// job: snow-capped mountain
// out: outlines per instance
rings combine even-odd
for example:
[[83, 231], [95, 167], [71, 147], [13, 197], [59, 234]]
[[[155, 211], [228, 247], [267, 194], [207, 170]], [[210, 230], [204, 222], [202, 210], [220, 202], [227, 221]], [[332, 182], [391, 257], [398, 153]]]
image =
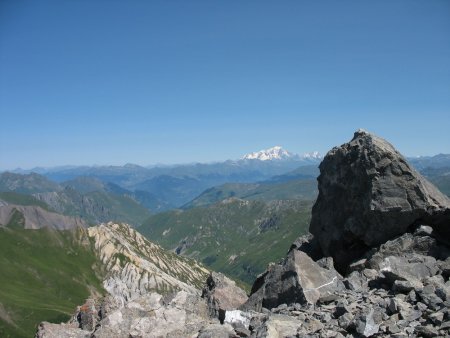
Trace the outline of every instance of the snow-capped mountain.
[[277, 160], [288, 159], [294, 157], [295, 155], [285, 150], [280, 146], [276, 146], [271, 148], [247, 154], [243, 157], [243, 159], [252, 160], [259, 160], [263, 161], [272, 160]]
[[312, 151], [314, 152], [310, 152], [303, 154], [302, 158], [305, 159], [310, 159], [321, 160], [322, 158], [321, 154], [317, 151]]
[[255, 152], [249, 153], [242, 157], [243, 160], [258, 160], [262, 161], [277, 160], [318, 160], [323, 159], [319, 152], [316, 151], [307, 153], [300, 155], [290, 152], [284, 149], [280, 146], [274, 146], [274, 147], [267, 149]]

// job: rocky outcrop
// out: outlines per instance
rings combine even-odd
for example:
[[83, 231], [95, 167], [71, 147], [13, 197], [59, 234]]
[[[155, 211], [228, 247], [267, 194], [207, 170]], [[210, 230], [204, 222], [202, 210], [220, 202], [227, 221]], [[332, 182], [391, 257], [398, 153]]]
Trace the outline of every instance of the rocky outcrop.
[[374, 247], [408, 231], [412, 227], [422, 223], [428, 225], [445, 235], [449, 241], [450, 200], [440, 192], [407, 163], [404, 157], [389, 143], [383, 139], [359, 129], [350, 142], [329, 151], [320, 165], [319, 188], [319, 196], [313, 208], [310, 231], [318, 242], [324, 256], [332, 256], [339, 270], [343, 272], [350, 262], [362, 255], [369, 248]]
[[243, 307], [245, 309], [252, 309], [260, 312], [263, 307], [269, 309], [276, 307], [280, 304], [287, 303], [294, 303], [314, 305], [319, 301], [324, 301], [334, 297], [336, 291], [344, 289], [341, 276], [332, 268], [324, 268], [314, 261], [304, 252], [297, 250], [292, 250], [281, 264], [272, 264], [265, 273], [258, 278], [252, 289], [252, 293], [248, 301]]
[[149, 292], [155, 292], [166, 294], [179, 290], [183, 290], [190, 293], [199, 294], [204, 282], [209, 274], [209, 271], [191, 259], [174, 254], [149, 241], [135, 230], [125, 224], [119, 224], [111, 222], [88, 228], [88, 236], [93, 239], [95, 252], [105, 267], [106, 275], [103, 285], [106, 290], [123, 304]]
[[[212, 324], [219, 321], [209, 320], [206, 303], [197, 295], [183, 291], [174, 294], [163, 296], [157, 293], [148, 293], [128, 302], [123, 306], [118, 305], [113, 299], [107, 298], [96, 306], [92, 312], [97, 314], [93, 320], [95, 325], [91, 325], [92, 321], [87, 323], [82, 321], [84, 312], [81, 309], [71, 322], [63, 325], [47, 323], [41, 323], [35, 338], [56, 338], [81, 337], [86, 338], [93, 337], [102, 338], [155, 337], [189, 337]], [[105, 307], [110, 308], [107, 313], [102, 312]]]
[[38, 206], [28, 206], [9, 204], [5, 204], [0, 206], [0, 226], [5, 226], [15, 219], [20, 219], [21, 226], [22, 226], [26, 229], [33, 229], [48, 228], [62, 230], [73, 229], [79, 227], [88, 227], [85, 221], [78, 217], [73, 217], [61, 215], [56, 213], [50, 212]]
[[[149, 292], [123, 304], [112, 296], [108, 296], [100, 301], [89, 299], [84, 305], [80, 306], [70, 322], [65, 324], [53, 324], [44, 322], [39, 325], [35, 338], [92, 338], [90, 337], [105, 338], [115, 337], [119, 338], [140, 337], [156, 338], [163, 337], [173, 338], [184, 337], [199, 337], [208, 338], [249, 336], [251, 332], [238, 321], [241, 317], [232, 316], [228, 315], [226, 323], [211, 315], [207, 297], [201, 297], [196, 293], [180, 291], [174, 293], [163, 295], [153, 292]], [[243, 301], [239, 297], [246, 297], [244, 292], [236, 286], [227, 278], [222, 275], [209, 276], [205, 289], [209, 290], [209, 296], [213, 297], [214, 292], [218, 304], [222, 309], [239, 305]], [[210, 290], [211, 280], [215, 281], [217, 288]], [[251, 319], [247, 318], [247, 326]], [[236, 295], [227, 293], [233, 291]], [[231, 315], [234, 311], [229, 311]]]
[[247, 301], [248, 297], [244, 290], [235, 285], [236, 283], [221, 273], [212, 272], [207, 279], [202, 294], [202, 298], [206, 299], [208, 306], [210, 316], [214, 318], [219, 318], [223, 323], [225, 316], [225, 312], [236, 309]]

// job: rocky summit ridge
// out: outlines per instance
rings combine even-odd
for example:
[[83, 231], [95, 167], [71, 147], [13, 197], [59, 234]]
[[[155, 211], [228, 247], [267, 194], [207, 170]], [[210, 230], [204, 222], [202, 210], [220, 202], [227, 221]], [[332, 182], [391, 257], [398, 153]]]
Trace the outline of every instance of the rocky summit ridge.
[[119, 305], [112, 296], [101, 302], [92, 300], [80, 308], [72, 321], [62, 325], [42, 323], [36, 337], [274, 337], [446, 337], [450, 335], [450, 291], [449, 200], [413, 169], [402, 156], [387, 141], [362, 130], [356, 132], [351, 141], [331, 150], [324, 159], [320, 167], [319, 188], [320, 194], [313, 209], [310, 234], [298, 238], [292, 245], [286, 257], [278, 263], [269, 265], [266, 271], [256, 279], [248, 299], [237, 286], [224, 276], [213, 273], [207, 278], [202, 294], [183, 290], [163, 295], [155, 293], [143, 293]]

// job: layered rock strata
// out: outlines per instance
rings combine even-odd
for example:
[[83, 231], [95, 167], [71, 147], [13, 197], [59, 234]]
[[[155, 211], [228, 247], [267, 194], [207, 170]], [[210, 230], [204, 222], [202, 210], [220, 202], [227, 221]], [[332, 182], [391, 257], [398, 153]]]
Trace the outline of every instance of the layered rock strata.
[[158, 245], [149, 241], [135, 230], [128, 225], [109, 222], [88, 229], [88, 236], [92, 239], [95, 252], [107, 272], [103, 284], [106, 291], [121, 302], [125, 303], [149, 292], [157, 292], [163, 294], [171, 293], [180, 290], [199, 294], [204, 282], [209, 274], [209, 271], [192, 260], [165, 250]]

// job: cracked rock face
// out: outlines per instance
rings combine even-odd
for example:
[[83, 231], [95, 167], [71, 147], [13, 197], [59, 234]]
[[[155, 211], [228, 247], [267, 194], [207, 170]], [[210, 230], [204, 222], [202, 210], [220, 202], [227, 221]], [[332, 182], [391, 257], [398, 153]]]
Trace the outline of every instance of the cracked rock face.
[[404, 157], [387, 141], [365, 131], [358, 130], [351, 141], [328, 152], [320, 166], [319, 187], [319, 196], [313, 208], [310, 231], [318, 241], [324, 256], [332, 256], [339, 271], [344, 271], [348, 264], [368, 249], [404, 233], [413, 225], [424, 224], [431, 226], [449, 240], [450, 200], [439, 191], [408, 164]]
[[292, 250], [288, 255], [282, 264], [278, 264], [271, 266], [265, 274], [259, 278], [261, 279], [259, 289], [256, 281], [252, 290], [252, 294], [247, 302], [243, 307], [245, 309], [251, 309], [259, 311], [263, 307], [269, 309], [276, 307], [284, 303], [289, 304], [296, 303], [312, 305], [319, 301], [324, 301], [334, 296], [335, 292], [344, 288], [342, 281], [342, 277], [333, 269], [322, 268], [319, 264], [313, 261], [306, 253], [296, 250]]

